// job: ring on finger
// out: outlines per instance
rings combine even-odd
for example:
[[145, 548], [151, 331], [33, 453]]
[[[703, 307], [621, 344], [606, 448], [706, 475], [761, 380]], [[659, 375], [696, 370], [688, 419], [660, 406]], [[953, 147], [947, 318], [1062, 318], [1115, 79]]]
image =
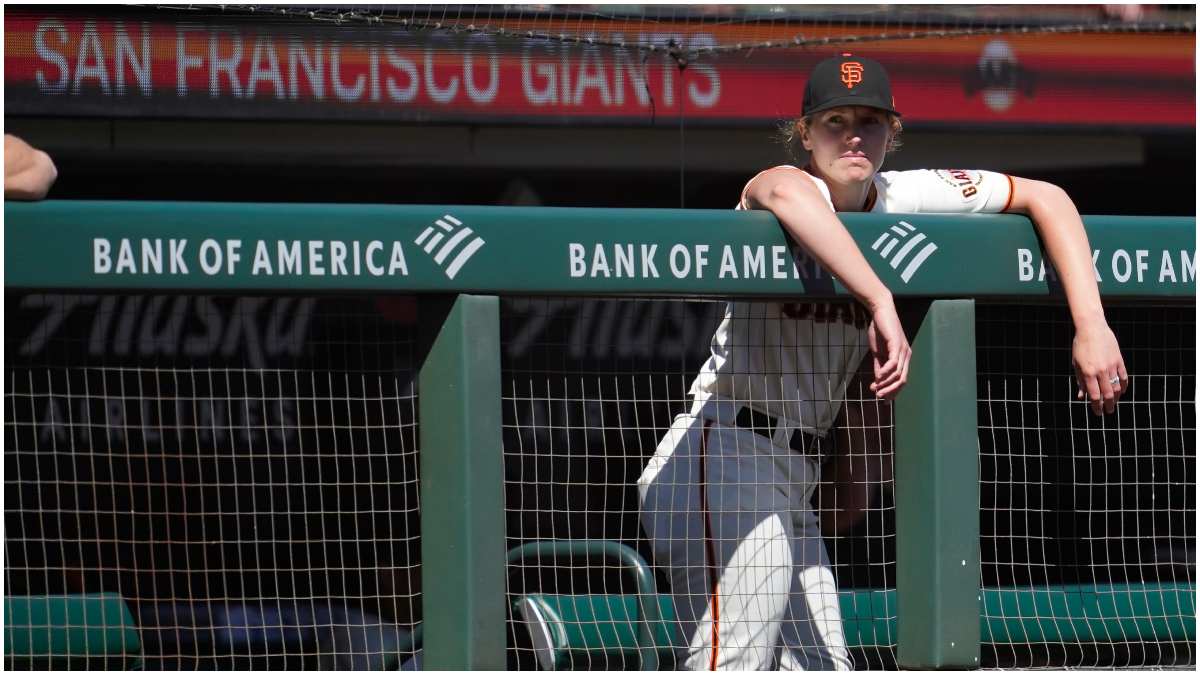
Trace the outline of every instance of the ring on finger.
[[1120, 383], [1120, 378], [1119, 376], [1115, 376], [1111, 378], [1108, 381], [1110, 385], [1116, 385]]

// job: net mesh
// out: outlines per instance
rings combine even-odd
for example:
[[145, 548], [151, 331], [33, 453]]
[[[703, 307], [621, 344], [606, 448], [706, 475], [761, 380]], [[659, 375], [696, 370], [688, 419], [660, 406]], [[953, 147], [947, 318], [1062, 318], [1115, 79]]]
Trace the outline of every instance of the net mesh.
[[[654, 567], [660, 599], [676, 617], [662, 637], [678, 645], [692, 625], [677, 614], [696, 594], [677, 590], [685, 577], [705, 574], [703, 559], [670, 560], [665, 550], [705, 541], [705, 534], [687, 524], [648, 534], [653, 508], [643, 514], [636, 485], [659, 441], [693, 405], [687, 389], [709, 355], [709, 340], [724, 314], [725, 303], [616, 300], [516, 299], [503, 304], [505, 463], [509, 549], [535, 541], [613, 540], [626, 544]], [[836, 432], [819, 443], [827, 461], [822, 477], [794, 475], [794, 482], [814, 490], [795, 497], [815, 508], [798, 503], [784, 507], [796, 556], [828, 556], [829, 577], [815, 582], [809, 596], [814, 602], [839, 603], [855, 661], [860, 666], [894, 666], [893, 604], [885, 590], [894, 576], [894, 506], [891, 495], [891, 419], [888, 407], [875, 403], [863, 380], [855, 378], [844, 395], [846, 411]], [[601, 635], [611, 618], [605, 611], [565, 612], [555, 605], [557, 627], [545, 629], [546, 619], [521, 599], [535, 597], [636, 595], [634, 581], [613, 559], [587, 555], [519, 561], [510, 567], [509, 599], [522, 607], [511, 626], [510, 659], [522, 668], [568, 664], [607, 668], [639, 665], [634, 649], [614, 650], [583, 640], [561, 654], [547, 647], [556, 632]], [[729, 522], [748, 517], [777, 491], [789, 490], [788, 480], [762, 475], [715, 478], [708, 485], [741, 486], [743, 502], [713, 509]], [[734, 589], [723, 595], [725, 621], [750, 631], [756, 624], [752, 607], [739, 614], [729, 604], [752, 605], [767, 597], [763, 592]], [[690, 476], [665, 489], [680, 501], [656, 510], [669, 521], [690, 511], [702, 481]], [[712, 435], [713, 452], [752, 457], [763, 448], [739, 447], [753, 437]], [[764, 549], [745, 569], [779, 567], [790, 577], [790, 568], [777, 551]], [[718, 548], [736, 548], [740, 524], [731, 522], [710, 537]], [[837, 622], [798, 616], [789, 623], [798, 634]], [[752, 531], [742, 538], [749, 549], [772, 538]], [[675, 451], [678, 456], [697, 450], [685, 443]], [[669, 661], [680, 656], [664, 648], [661, 656]], [[831, 318], [853, 316], [821, 308]], [[751, 320], [779, 325], [779, 317]], [[803, 658], [823, 658], [811, 647]], [[791, 643], [814, 644], [795, 634]], [[833, 587], [846, 590], [839, 599]], [[737, 643], [724, 645], [733, 654]]]
[[[633, 486], [650, 452], [680, 406], [686, 404], [688, 379], [705, 357], [707, 338], [718, 319], [716, 304], [530, 298], [507, 300], [502, 306], [502, 334], [507, 537], [509, 549], [532, 541], [603, 539], [630, 544], [647, 562], [653, 557], [639, 530], [637, 496]], [[625, 594], [636, 592], [629, 575], [619, 573], [611, 561], [542, 559], [519, 562], [509, 569], [509, 600], [526, 593]], [[510, 655], [520, 669], [533, 669], [553, 661], [537, 653], [528, 620], [511, 624]], [[597, 649], [576, 656], [583, 662], [598, 667], [618, 667], [620, 656]], [[585, 630], [596, 619], [584, 617], [573, 627]]]
[[[979, 308], [981, 536], [985, 668], [1177, 667], [1194, 664], [1193, 628], [1194, 502], [1194, 323], [1189, 306], [1113, 305], [1108, 312], [1134, 382], [1116, 415], [1100, 421], [1071, 399], [1070, 322], [1064, 306], [983, 305]], [[723, 304], [602, 300], [516, 300], [505, 305], [506, 468], [509, 546], [540, 540], [608, 539], [628, 544], [655, 566], [659, 594], [671, 593], [673, 578], [638, 517], [637, 477], [675, 417], [691, 408], [688, 386], [708, 355], [708, 335], [720, 320]], [[812, 502], [839, 592], [845, 632], [856, 667], [895, 668], [895, 561], [891, 407], [874, 401], [860, 375], [847, 390]], [[638, 591], [611, 561], [585, 555], [586, 561], [540, 559], [510, 567], [510, 599], [536, 594], [628, 595]], [[517, 619], [509, 644], [522, 668], [553, 663], [533, 621]], [[636, 665], [637, 653], [604, 651], [598, 646], [564, 657], [593, 666]], [[599, 632], [607, 616], [592, 612], [560, 617], [570, 630]]]
[[[378, 668], [413, 656], [408, 633], [419, 618], [419, 542], [411, 318], [384, 303], [328, 298], [247, 298], [184, 296], [9, 295], [6, 334], [5, 594], [36, 596], [117, 591], [129, 606], [140, 635], [145, 666], [152, 668]], [[11, 650], [5, 665], [18, 667], [23, 645]]]
[[[1143, 32], [1188, 32], [1194, 30], [1194, 8], [1179, 6], [1125, 5], [1039, 5], [1036, 13], [1023, 6], [909, 5], [640, 5], [375, 5], [234, 5], [214, 7], [201, 5], [157, 5], [161, 11], [218, 12], [228, 15], [344, 25], [386, 25], [447, 32], [522, 37], [549, 41], [668, 52], [686, 59], [716, 53], [918, 39], [938, 39], [984, 35]], [[709, 31], [718, 26], [722, 32], [719, 40], [699, 45], [689, 39], [693, 34]], [[656, 26], [663, 34], [651, 39], [629, 40], [630, 34]]]
[[[5, 595], [118, 592], [132, 610], [147, 668], [353, 668], [415, 666], [421, 595], [415, 392], [416, 302], [405, 298], [9, 295], [5, 351]], [[1071, 399], [1070, 324], [1063, 306], [978, 305], [981, 566], [985, 668], [1185, 667], [1194, 664], [1195, 464], [1194, 306], [1111, 303], [1108, 312], [1133, 380], [1115, 415], [1100, 421]], [[626, 560], [608, 550], [526, 557], [509, 565], [509, 667], [638, 667], [637, 629], [650, 633], [664, 669], [675, 665], [680, 623], [650, 620], [636, 601], [650, 595], [671, 613], [672, 575], [642, 520], [637, 481], [676, 417], [692, 408], [688, 388], [707, 357], [725, 302], [512, 298], [502, 301], [503, 427], [507, 546], [543, 541], [623, 543], [651, 566], [653, 592], [640, 587]], [[835, 426], [820, 446], [824, 459], [808, 500], [834, 583], [817, 595], [838, 601], [850, 659], [856, 667], [895, 669], [895, 523], [891, 410], [873, 399], [861, 374], [849, 381]], [[577, 651], [557, 655], [551, 608]], [[733, 452], [756, 432], [721, 440]], [[14, 651], [5, 665], [25, 665]]]
[[[984, 646], [984, 664], [999, 667], [1091, 668], [1195, 665], [1194, 601], [1178, 602], [1194, 595], [1196, 470], [1194, 306], [1124, 305], [1109, 307], [1108, 319], [1119, 341], [1132, 384], [1112, 417], [1094, 417], [1083, 402], [1076, 402], [1070, 355], [1072, 329], [1065, 307], [981, 305], [978, 315], [981, 471], [982, 584], [985, 589], [984, 620], [999, 640]], [[1040, 591], [1043, 601], [1024, 605], [1003, 601], [1016, 590]], [[1092, 621], [1067, 621], [1062, 607], [1085, 613]]]

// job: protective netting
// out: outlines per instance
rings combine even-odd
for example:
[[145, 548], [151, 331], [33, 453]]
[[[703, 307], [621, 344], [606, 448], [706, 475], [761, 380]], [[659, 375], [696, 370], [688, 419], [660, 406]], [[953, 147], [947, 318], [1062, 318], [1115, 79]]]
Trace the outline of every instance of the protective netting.
[[[649, 534], [636, 485], [658, 443], [693, 405], [687, 389], [708, 356], [711, 336], [724, 314], [725, 303], [621, 300], [517, 299], [502, 304], [502, 325], [507, 536], [509, 549], [536, 541], [617, 541], [630, 547], [653, 567], [665, 621], [651, 628], [659, 648], [679, 643], [691, 628], [681, 613], [691, 591], [671, 593], [684, 576], [707, 573], [694, 559], [672, 564], [663, 551], [706, 541], [705, 533], [684, 522]], [[844, 393], [817, 386], [822, 398], [847, 401], [837, 428], [826, 438], [813, 439], [799, 463], [777, 474], [756, 463], [769, 441], [747, 428], [731, 434], [713, 432], [708, 442], [715, 456], [744, 455], [748, 464], [741, 477], [712, 478], [707, 485], [744, 492], [723, 508], [713, 491], [711, 539], [716, 547], [736, 548], [738, 530], [745, 549], [765, 547], [745, 568], [780, 568], [772, 574], [791, 576], [786, 554], [766, 542], [792, 541], [798, 568], [824, 568], [809, 592], [790, 595], [824, 604], [826, 615], [784, 621], [800, 660], [827, 658], [815, 642], [824, 630], [845, 634], [850, 657], [858, 666], [893, 667], [895, 602], [885, 590], [892, 582], [895, 561], [890, 408], [875, 402], [863, 379], [853, 379]], [[566, 664], [613, 668], [639, 665], [639, 653], [627, 642], [618, 650], [600, 637], [615, 625], [610, 605], [622, 596], [632, 603], [639, 590], [623, 561], [596, 551], [580, 550], [577, 555], [520, 559], [509, 567], [509, 598], [517, 603], [510, 641], [510, 661], [522, 669]], [[786, 534], [768, 535], [754, 528], [759, 521], [739, 523], [739, 512], [771, 503], [770, 493], [791, 489], [791, 483], [808, 487], [777, 511]], [[755, 606], [771, 598], [763, 590], [729, 590], [721, 616], [737, 632], [758, 626]], [[679, 502], [657, 509], [664, 522], [681, 520], [698, 507], [690, 497], [704, 491], [705, 481], [691, 475], [664, 489]], [[814, 321], [817, 330], [854, 321], [848, 304], [804, 306], [830, 322]], [[835, 342], [829, 349], [861, 355], [860, 345]], [[695, 454], [705, 441], [681, 445], [675, 455]], [[660, 648], [661, 665], [668, 668], [679, 654]], [[827, 616], [830, 604], [842, 611], [843, 625]], [[563, 599], [590, 597], [585, 611]], [[812, 373], [804, 376], [837, 382], [835, 373]], [[725, 654], [735, 653], [740, 632], [725, 646]], [[737, 414], [731, 407], [725, 427], [734, 430]], [[752, 320], [779, 328], [780, 317]], [[559, 635], [584, 636], [565, 647]], [[768, 663], [791, 656], [762, 656]], [[638, 614], [629, 624], [646, 621]]]
[[984, 588], [984, 666], [1001, 667], [1090, 668], [1194, 666], [1196, 657], [1194, 587], [1196, 533], [1195, 306], [1112, 303], [1105, 309], [1130, 373], [1130, 387], [1114, 414], [1101, 419], [1076, 400], [1070, 357], [1072, 329], [1065, 306], [980, 305], [978, 310], [982, 584]]
[[[5, 344], [5, 596], [117, 593], [130, 608], [147, 668], [358, 668], [414, 665], [414, 628], [421, 620], [416, 419], [417, 303], [401, 299], [10, 294]], [[985, 667], [1170, 667], [1194, 665], [1195, 393], [1194, 308], [1190, 305], [1109, 303], [1108, 317], [1122, 344], [1133, 385], [1115, 415], [1100, 421], [1073, 400], [1069, 318], [1063, 306], [978, 305], [981, 571]], [[515, 298], [502, 301], [503, 396], [507, 547], [554, 540], [582, 548], [522, 556], [508, 565], [509, 667], [637, 667], [647, 655], [634, 632], [645, 631], [661, 668], [673, 666], [680, 632], [669, 562], [657, 553], [641, 513], [637, 481], [678, 414], [692, 409], [688, 388], [709, 353], [709, 341], [726, 308], [723, 302]], [[825, 550], [830, 576], [815, 597], [838, 604], [848, 657], [857, 668], [895, 668], [896, 632], [892, 417], [857, 377], [828, 393], [842, 407], [831, 433], [816, 443], [821, 474], [804, 476], [814, 489], [795, 510], [814, 534], [798, 538]], [[753, 416], [745, 429], [713, 435], [706, 448], [735, 452], [764, 443]], [[853, 321], [854, 313], [819, 302], [796, 315]], [[626, 553], [605, 545], [619, 542], [652, 567], [646, 588]], [[84, 652], [78, 665], [131, 665]], [[783, 484], [773, 478], [748, 482], [756, 490]], [[19, 649], [7, 655], [6, 666], [20, 667]]]
[[[1194, 590], [1194, 321], [1190, 305], [1149, 307], [1114, 303], [1108, 311], [1134, 382], [1116, 415], [1099, 421], [1073, 400], [1070, 317], [1062, 306], [980, 304], [978, 326], [984, 667], [1057, 667], [1186, 666], [1194, 663]], [[688, 387], [708, 355], [708, 337], [720, 319], [724, 304], [602, 300], [518, 300], [505, 304], [505, 435], [509, 548], [533, 541], [617, 540], [633, 548], [655, 569], [658, 594], [671, 594], [672, 578], [639, 517], [638, 477], [676, 415], [692, 408]], [[857, 667], [895, 668], [894, 531], [891, 407], [875, 403], [859, 377], [845, 392], [842, 415], [823, 451], [819, 486], [810, 499], [835, 581], [850, 655]], [[623, 651], [577, 639], [568, 654], [546, 631], [601, 635], [605, 626], [619, 624], [605, 611], [552, 604], [566, 597], [630, 597], [639, 591], [617, 560], [585, 551], [574, 557], [526, 559], [510, 567], [510, 599], [529, 599], [511, 623], [510, 660], [524, 667], [571, 664], [636, 666], [640, 657], [627, 640]], [[698, 482], [676, 486], [681, 493], [698, 487]], [[681, 535], [704, 541], [705, 531]]]
[[[1040, 5], [1035, 13], [1026, 6], [912, 5], [779, 5], [687, 4], [559, 5], [550, 4], [460, 5], [232, 5], [214, 7], [201, 5], [157, 5], [165, 11], [215, 11], [236, 16], [354, 25], [388, 25], [458, 33], [475, 33], [668, 52], [687, 58], [710, 53], [882, 41], [1020, 33], [1184, 32], [1194, 30], [1194, 9], [1180, 6], [1125, 5]], [[693, 45], [683, 36], [711, 30], [720, 26], [721, 39], [711, 44]], [[657, 25], [663, 33], [660, 40], [630, 41], [630, 34]]]
[[[376, 668], [399, 664], [413, 655], [409, 632], [420, 619], [419, 529], [412, 353], [413, 307], [402, 303], [325, 297], [83, 296], [9, 293], [5, 338], [5, 595], [38, 597], [116, 592], [127, 603], [140, 636], [142, 664], [149, 669]], [[35, 645], [18, 645], [7, 651], [6, 667], [21, 667]], [[86, 658], [99, 654], [74, 653], [76, 666], [130, 665]], [[65, 625], [65, 632], [97, 630], [100, 626]]]

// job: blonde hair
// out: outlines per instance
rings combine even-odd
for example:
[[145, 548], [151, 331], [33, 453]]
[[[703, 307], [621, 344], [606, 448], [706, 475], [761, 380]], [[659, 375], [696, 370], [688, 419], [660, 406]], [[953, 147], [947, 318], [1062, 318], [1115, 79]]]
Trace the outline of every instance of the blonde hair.
[[[785, 147], [790, 158], [796, 161], [802, 158], [800, 140], [812, 121], [812, 115], [805, 117], [796, 118], [782, 123], [778, 133], [778, 139]], [[899, 150], [902, 144], [901, 135], [903, 127], [899, 116], [887, 113], [892, 136], [891, 140], [886, 150], [889, 153]]]

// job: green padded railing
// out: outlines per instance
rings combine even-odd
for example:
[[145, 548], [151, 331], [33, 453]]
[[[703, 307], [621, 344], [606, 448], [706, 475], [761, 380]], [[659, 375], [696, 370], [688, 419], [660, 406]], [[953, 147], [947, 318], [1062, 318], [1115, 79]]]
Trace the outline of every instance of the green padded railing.
[[[806, 255], [796, 253], [773, 215], [765, 211], [351, 204], [297, 204], [48, 200], [35, 203], [5, 203], [5, 284], [23, 288], [124, 289], [390, 291], [451, 293], [756, 296], [845, 295], [846, 289]], [[839, 214], [878, 275], [896, 296], [964, 297], [1061, 295], [1029, 219], [1019, 215]], [[1196, 260], [1195, 218], [1084, 216], [1103, 296], [1194, 297]], [[920, 235], [921, 245], [908, 256], [884, 254], [888, 238], [909, 230]]]

